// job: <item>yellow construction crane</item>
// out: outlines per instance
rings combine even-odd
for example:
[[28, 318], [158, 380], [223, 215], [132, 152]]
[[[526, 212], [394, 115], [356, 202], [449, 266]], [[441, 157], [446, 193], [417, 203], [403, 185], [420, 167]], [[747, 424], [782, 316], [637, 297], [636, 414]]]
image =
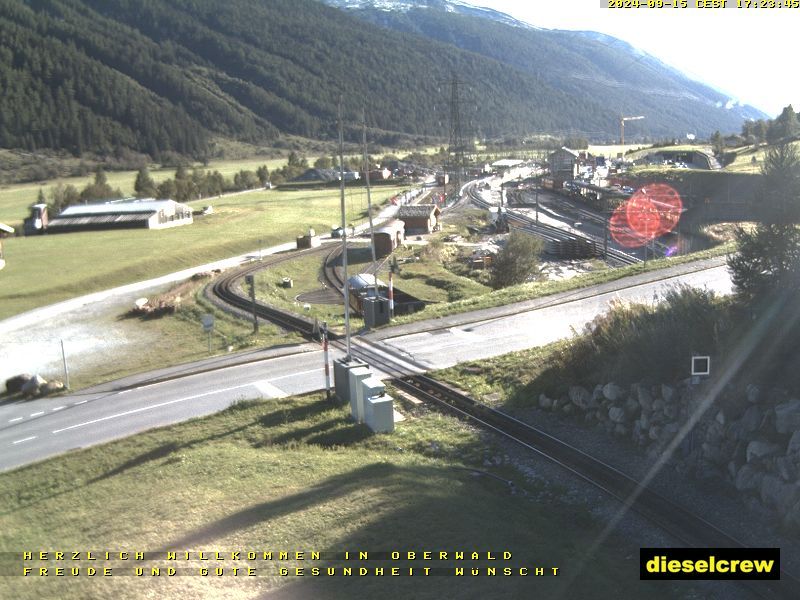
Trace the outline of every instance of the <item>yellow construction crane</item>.
[[641, 120], [645, 118], [644, 116], [631, 116], [629, 117], [620, 117], [620, 144], [624, 146], [624, 125], [626, 121]]

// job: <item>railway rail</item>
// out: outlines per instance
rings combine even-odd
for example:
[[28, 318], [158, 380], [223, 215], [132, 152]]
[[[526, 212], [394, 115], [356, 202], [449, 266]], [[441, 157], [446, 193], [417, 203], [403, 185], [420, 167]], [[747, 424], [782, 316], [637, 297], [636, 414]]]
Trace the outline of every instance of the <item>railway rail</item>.
[[[441, 409], [455, 414], [481, 427], [492, 431], [552, 461], [614, 497], [683, 544], [695, 547], [742, 547], [746, 546], [709, 522], [609, 465], [546, 433], [501, 411], [491, 408], [448, 386], [425, 375], [425, 367], [402, 357], [365, 338], [356, 338], [350, 346], [351, 357], [359, 359], [378, 368], [390, 377], [394, 386]], [[213, 292], [226, 302], [242, 310], [252, 311], [252, 302], [238, 293], [238, 281], [251, 272], [297, 257], [298, 252], [287, 256], [274, 258], [221, 277], [213, 286]], [[759, 598], [800, 598], [800, 580], [783, 570], [779, 581], [743, 581], [737, 582]], [[258, 316], [309, 338], [313, 336], [313, 321], [257, 302], [256, 309]], [[346, 347], [340, 336], [332, 336], [332, 346], [346, 353]], [[322, 247], [300, 252], [306, 254], [323, 252]], [[326, 265], [334, 260], [333, 252], [328, 254]]]
[[[316, 248], [301, 250], [284, 255], [277, 255], [222, 275], [210, 286], [210, 290], [213, 295], [228, 305], [248, 315], [253, 315], [253, 303], [250, 298], [239, 293], [241, 282], [245, 276], [253, 274], [258, 271], [304, 256], [322, 253], [329, 249], [323, 245]], [[264, 319], [273, 323], [288, 331], [296, 332], [309, 339], [313, 338], [315, 325], [314, 320], [256, 301], [255, 310], [257, 317]], [[336, 337], [333, 332], [331, 338]]]
[[[601, 244], [604, 242], [586, 235], [565, 231], [556, 227], [540, 223], [528, 216], [512, 210], [506, 210], [508, 220], [515, 223], [517, 227], [542, 238], [546, 241], [559, 242], [569, 242], [582, 240], [587, 243]], [[607, 253], [608, 257], [618, 263], [625, 265], [638, 264], [641, 260], [627, 253], [608, 246]], [[474, 183], [465, 189], [472, 203], [487, 209], [493, 205], [482, 198]]]
[[[552, 461], [605, 492], [667, 533], [682, 544], [692, 547], [725, 548], [742, 548], [747, 546], [706, 520], [666, 497], [647, 487], [610, 465], [599, 460], [535, 427], [501, 411], [487, 406], [457, 390], [420, 372], [422, 367], [400, 359], [387, 358], [386, 353], [377, 351], [374, 343], [359, 339], [357, 344], [351, 345], [351, 355], [370, 364], [380, 364], [380, 369], [392, 377], [392, 385], [414, 396], [506, 438]], [[780, 581], [741, 581], [737, 582], [755, 596], [762, 598], [800, 598], [800, 581], [782, 569]]]

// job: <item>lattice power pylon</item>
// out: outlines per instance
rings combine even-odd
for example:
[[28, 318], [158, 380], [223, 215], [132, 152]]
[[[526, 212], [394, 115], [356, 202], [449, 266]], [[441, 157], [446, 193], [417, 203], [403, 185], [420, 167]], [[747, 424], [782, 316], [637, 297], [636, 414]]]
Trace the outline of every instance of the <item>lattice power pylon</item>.
[[461, 101], [459, 93], [459, 86], [465, 85], [465, 82], [459, 81], [454, 74], [450, 83], [451, 88], [450, 111], [450, 135], [448, 151], [449, 170], [453, 188], [457, 193], [465, 179], [466, 175], [466, 145], [462, 128], [461, 115]]

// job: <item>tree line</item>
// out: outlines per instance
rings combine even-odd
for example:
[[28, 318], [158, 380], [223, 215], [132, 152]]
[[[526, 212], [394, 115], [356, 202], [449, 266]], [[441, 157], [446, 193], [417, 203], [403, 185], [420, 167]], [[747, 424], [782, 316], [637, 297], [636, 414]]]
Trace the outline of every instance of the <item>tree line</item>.
[[[182, 166], [177, 167], [174, 177], [155, 182], [146, 167], [142, 167], [137, 173], [134, 184], [134, 193], [136, 198], [172, 199], [178, 202], [188, 202], [229, 193], [266, 187], [270, 180], [270, 172], [265, 164], [254, 170], [240, 170], [231, 178], [224, 177], [219, 171], [196, 168], [190, 170]], [[50, 188], [47, 195], [40, 189], [37, 202], [48, 204], [51, 213], [56, 214], [71, 205], [105, 201], [123, 198], [124, 195], [119, 188], [114, 188], [108, 183], [106, 174], [101, 168], [95, 172], [94, 180], [80, 190], [74, 185], [60, 183]]]
[[790, 104], [783, 109], [780, 115], [773, 119], [748, 120], [742, 126], [741, 134], [746, 144], [767, 143], [772, 144], [795, 139], [800, 135], [800, 117]]

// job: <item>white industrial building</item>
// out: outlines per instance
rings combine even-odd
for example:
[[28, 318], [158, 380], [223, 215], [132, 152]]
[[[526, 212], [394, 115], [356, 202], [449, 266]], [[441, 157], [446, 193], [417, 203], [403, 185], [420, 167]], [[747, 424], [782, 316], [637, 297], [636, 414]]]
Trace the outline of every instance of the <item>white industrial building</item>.
[[51, 233], [84, 230], [128, 228], [162, 229], [191, 224], [193, 222], [192, 209], [187, 205], [170, 200], [140, 199], [142, 200], [129, 200], [71, 206], [63, 210], [58, 216], [51, 218], [47, 226], [47, 231]]

